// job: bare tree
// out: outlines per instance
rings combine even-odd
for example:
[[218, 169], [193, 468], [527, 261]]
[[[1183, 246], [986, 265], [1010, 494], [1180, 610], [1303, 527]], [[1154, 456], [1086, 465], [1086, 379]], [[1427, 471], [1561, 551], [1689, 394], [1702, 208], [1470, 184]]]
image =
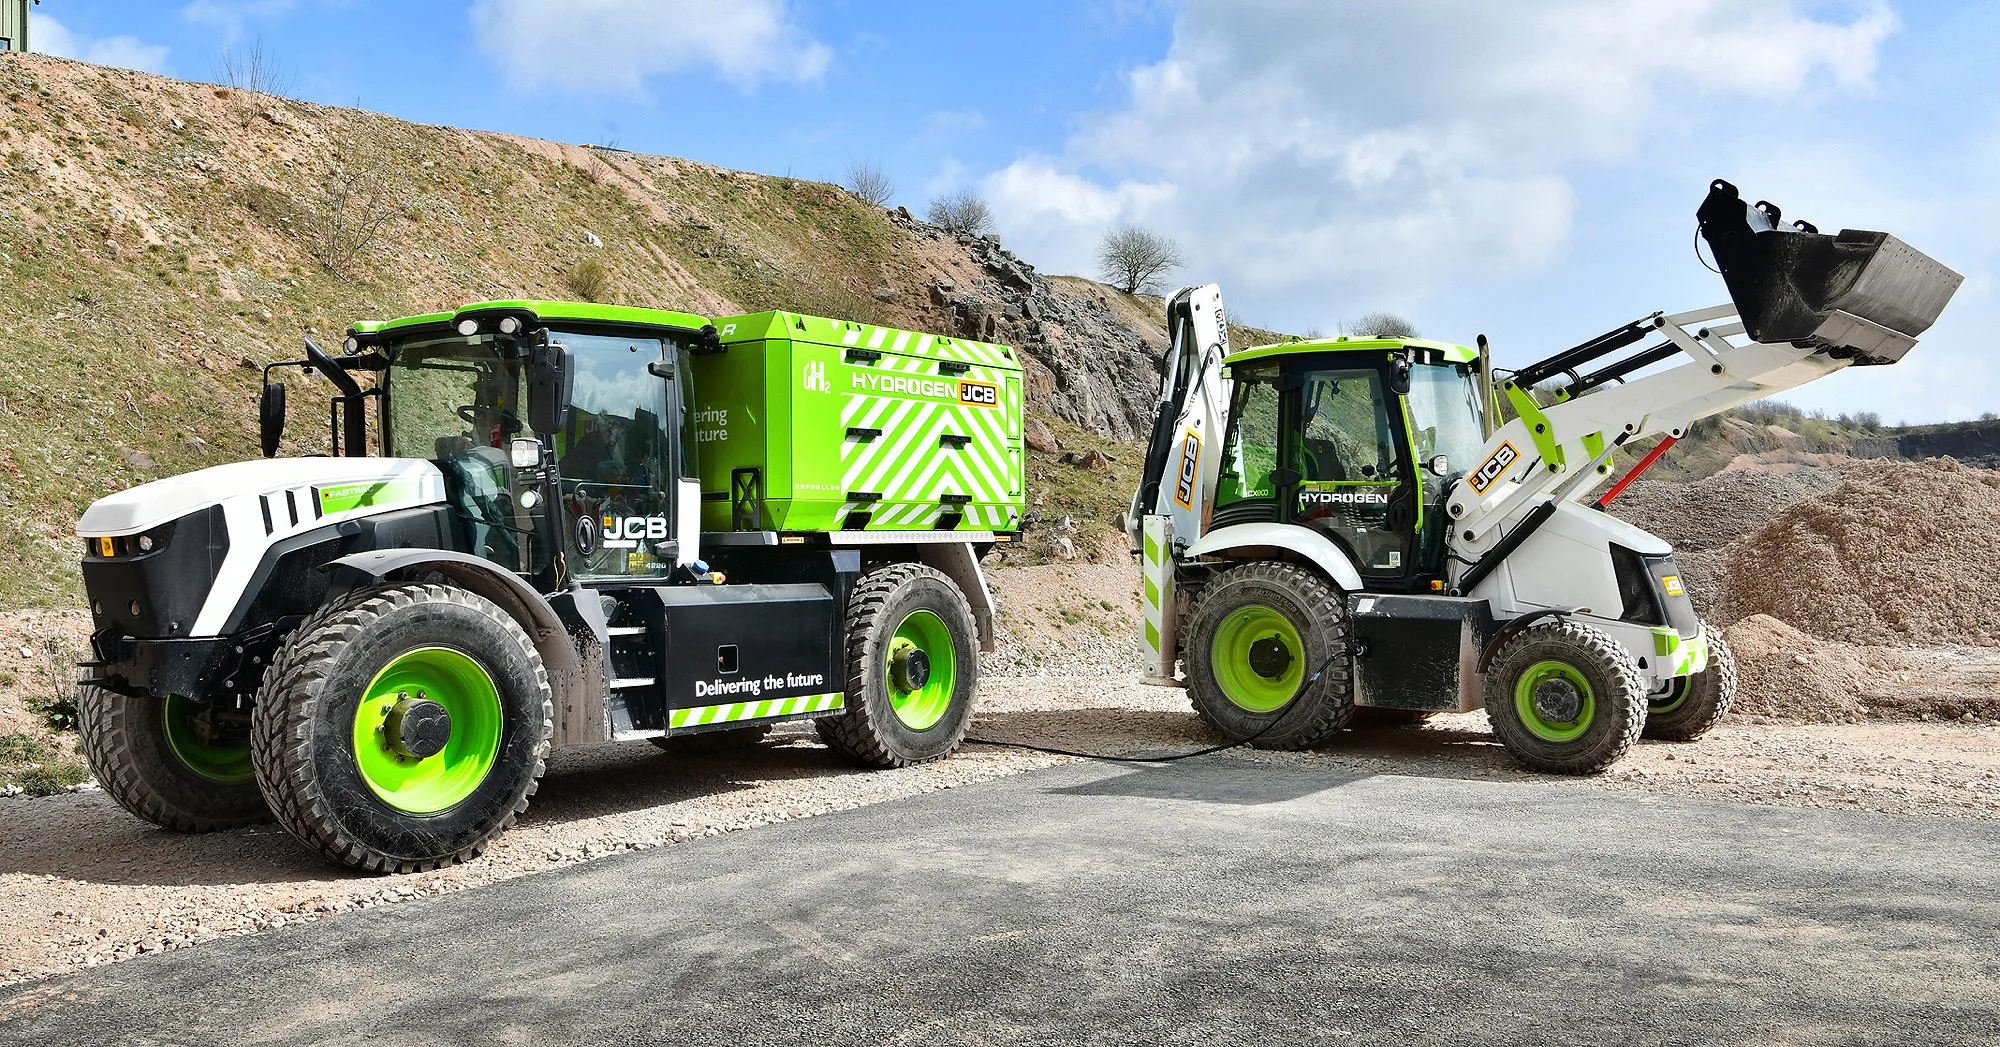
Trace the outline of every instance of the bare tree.
[[1160, 277], [1184, 264], [1178, 245], [1171, 239], [1136, 226], [1126, 225], [1108, 231], [1100, 242], [1098, 259], [1102, 276], [1127, 294], [1142, 292], [1156, 293]]
[[894, 182], [886, 175], [877, 163], [866, 161], [856, 161], [848, 167], [845, 186], [857, 198], [876, 207], [886, 208], [893, 199], [896, 189]]
[[296, 76], [277, 56], [266, 50], [261, 35], [240, 51], [226, 46], [219, 55], [220, 79], [227, 86], [246, 91], [288, 97], [296, 87]]
[[378, 157], [367, 157], [353, 160], [339, 159], [329, 167], [316, 192], [300, 210], [300, 228], [310, 253], [327, 273], [346, 277], [354, 260], [373, 243], [400, 209], [390, 179], [391, 165]]
[[929, 204], [928, 221], [953, 234], [983, 235], [992, 228], [992, 217], [989, 207], [983, 199], [967, 190], [933, 198]]
[[1372, 312], [1364, 315], [1353, 323], [1353, 333], [1364, 337], [1385, 338], [1413, 338], [1419, 336], [1419, 332], [1411, 322], [1404, 318], [1395, 314], [1386, 312]]

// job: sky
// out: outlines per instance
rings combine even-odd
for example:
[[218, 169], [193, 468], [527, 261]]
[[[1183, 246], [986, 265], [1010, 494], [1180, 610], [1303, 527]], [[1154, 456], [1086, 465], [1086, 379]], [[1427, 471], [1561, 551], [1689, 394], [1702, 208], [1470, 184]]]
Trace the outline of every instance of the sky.
[[1372, 310], [1406, 315], [1426, 335], [1466, 344], [1485, 332], [1503, 365], [1520, 365], [1657, 310], [1677, 312], [1727, 301], [1726, 289], [1695, 255], [1693, 211], [1717, 176], [1822, 228], [1886, 229], [1966, 276], [1965, 285], [1917, 349], [1894, 367], [1853, 369], [1785, 395], [1800, 406], [1834, 413], [1876, 411], [1888, 422], [1957, 420], [2000, 409], [2000, 365], [1986, 345], [2000, 312], [2000, 3], [1905, 0], [1011, 0], [1007, 4], [814, 0], [43, 0], [30, 35], [36, 50], [205, 81], [259, 47], [300, 99], [376, 109], [410, 120], [617, 146], [773, 174], [840, 182], [856, 162], [879, 164], [913, 212], [943, 192], [972, 191], [989, 201], [1005, 244], [1046, 272], [1094, 274], [1096, 244], [1108, 229], [1132, 223], [1175, 239], [1187, 261], [1174, 283], [1219, 282], [1235, 320], [1281, 331], [1333, 333]]

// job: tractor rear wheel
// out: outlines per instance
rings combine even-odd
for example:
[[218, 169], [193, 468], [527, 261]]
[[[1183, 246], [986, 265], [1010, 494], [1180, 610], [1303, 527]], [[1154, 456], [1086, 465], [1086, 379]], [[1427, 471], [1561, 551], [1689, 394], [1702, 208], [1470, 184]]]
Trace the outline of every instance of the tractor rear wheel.
[[1188, 616], [1186, 654], [1188, 694], [1198, 714], [1228, 740], [1268, 749], [1302, 750], [1322, 745], [1349, 723], [1354, 714], [1346, 608], [1341, 594], [1318, 576], [1293, 564], [1265, 561], [1235, 567], [1212, 578], [1202, 588]]
[[877, 569], [860, 579], [848, 604], [846, 653], [847, 677], [843, 713], [813, 721], [825, 743], [866, 766], [890, 768], [938, 760], [957, 750], [970, 724], [978, 670], [977, 626], [965, 596], [954, 582], [937, 570], [919, 564], [899, 563]]
[[86, 683], [78, 687], [79, 728], [87, 760], [103, 790], [130, 813], [162, 827], [181, 832], [211, 832], [268, 821], [271, 816], [252, 772], [248, 725], [186, 698], [131, 698]]
[[372, 872], [422, 872], [474, 858], [526, 808], [544, 768], [553, 722], [551, 692], [543, 662], [522, 627], [492, 602], [463, 589], [436, 584], [408, 584], [368, 590], [326, 606], [291, 634], [274, 660], [256, 704], [251, 741], [257, 778], [279, 822], [295, 836], [336, 862]]
[[1608, 633], [1567, 617], [1535, 624], [1507, 639], [1495, 654], [1484, 677], [1484, 702], [1493, 732], [1514, 757], [1531, 768], [1545, 772], [1578, 775], [1599, 773], [1624, 755], [1639, 738], [1646, 716], [1646, 687], [1635, 660]]
[[1738, 675], [1732, 652], [1719, 632], [1703, 623], [1703, 632], [1707, 640], [1708, 663], [1702, 672], [1676, 679], [1665, 694], [1654, 697], [1650, 704], [1643, 737], [1664, 741], [1687, 742], [1698, 740], [1720, 723], [1733, 704], [1738, 690]]

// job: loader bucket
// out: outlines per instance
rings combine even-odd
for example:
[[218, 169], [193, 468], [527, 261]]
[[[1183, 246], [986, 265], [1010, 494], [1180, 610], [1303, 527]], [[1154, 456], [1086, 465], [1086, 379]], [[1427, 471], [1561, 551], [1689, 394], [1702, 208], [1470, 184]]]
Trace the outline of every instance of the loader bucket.
[[1861, 364], [1889, 364], [1901, 358], [1928, 329], [1962, 282], [1962, 276], [1887, 233], [1844, 229], [1836, 235], [1822, 234], [1805, 222], [1780, 227], [1780, 210], [1769, 203], [1745, 204], [1732, 184], [1717, 179], [1697, 213], [1700, 233], [1710, 246], [1749, 336], [1760, 343], [1812, 343]]

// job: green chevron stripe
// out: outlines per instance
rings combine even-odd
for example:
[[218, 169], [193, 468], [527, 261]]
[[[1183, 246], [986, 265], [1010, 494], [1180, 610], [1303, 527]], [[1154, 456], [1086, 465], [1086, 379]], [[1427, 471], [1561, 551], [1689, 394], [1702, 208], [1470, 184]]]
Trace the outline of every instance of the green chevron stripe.
[[764, 719], [840, 710], [845, 702], [843, 692], [786, 698], [679, 709], [670, 711], [669, 726], [674, 729], [728, 722]]

